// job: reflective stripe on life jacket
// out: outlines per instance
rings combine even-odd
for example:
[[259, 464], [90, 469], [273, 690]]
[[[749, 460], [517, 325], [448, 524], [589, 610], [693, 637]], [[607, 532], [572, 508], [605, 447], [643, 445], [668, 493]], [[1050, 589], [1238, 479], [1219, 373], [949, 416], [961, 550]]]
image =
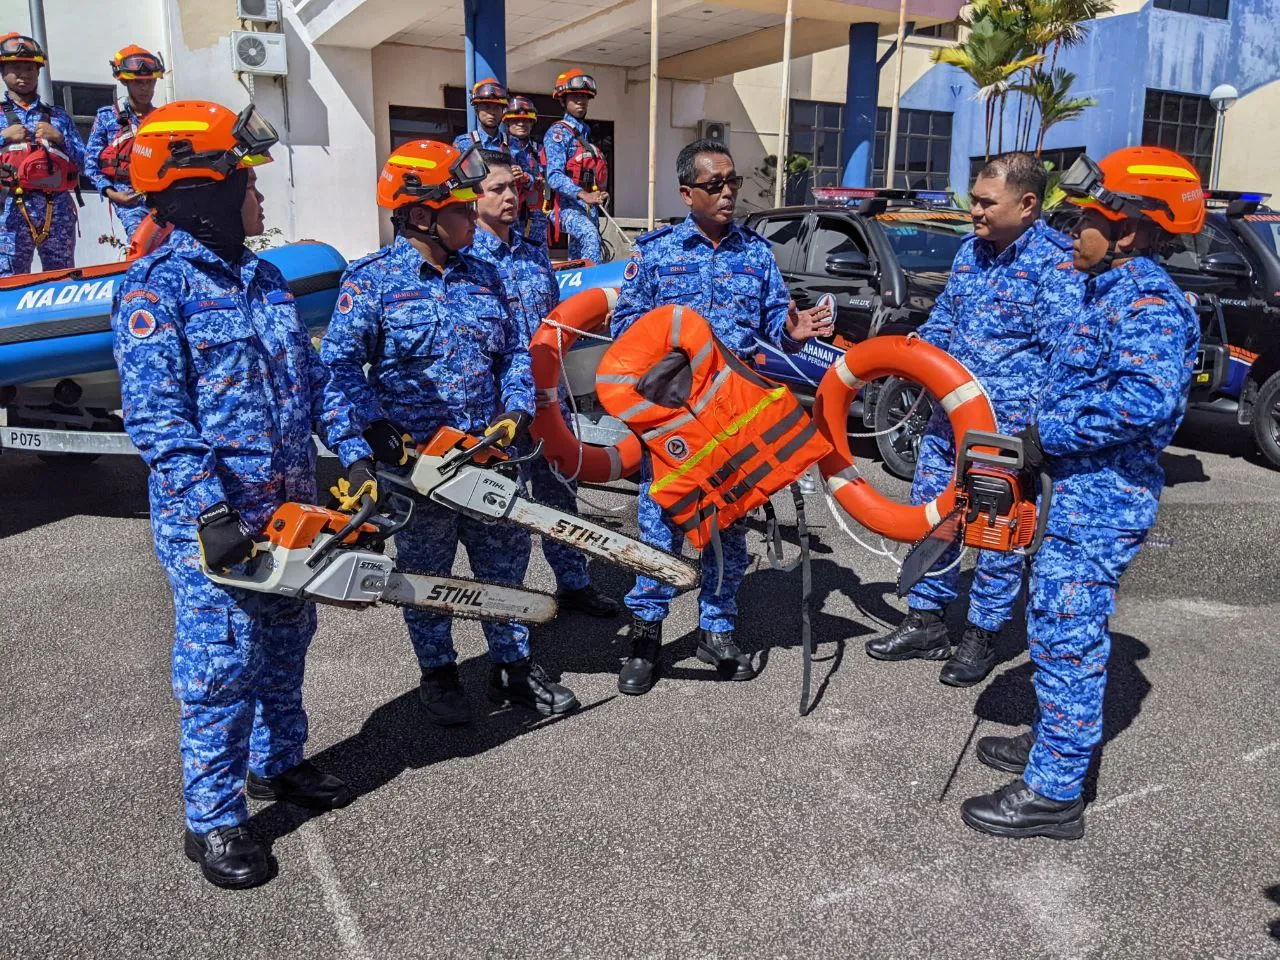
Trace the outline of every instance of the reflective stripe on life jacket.
[[691, 308], [667, 304], [650, 311], [623, 334], [606, 353], [597, 371], [597, 394], [603, 407], [637, 433], [652, 456], [653, 478], [649, 492], [675, 525], [699, 548], [710, 542], [714, 528], [725, 529], [800, 477], [811, 466], [833, 450], [788, 389], [757, 374], [717, 340], [706, 320]]

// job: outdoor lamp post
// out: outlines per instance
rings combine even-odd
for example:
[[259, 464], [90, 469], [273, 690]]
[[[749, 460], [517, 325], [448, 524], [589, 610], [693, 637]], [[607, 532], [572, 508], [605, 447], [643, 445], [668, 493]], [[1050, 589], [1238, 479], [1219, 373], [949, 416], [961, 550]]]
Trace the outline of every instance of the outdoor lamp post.
[[1222, 139], [1226, 112], [1239, 98], [1239, 94], [1236, 88], [1229, 84], [1220, 84], [1211, 91], [1209, 99], [1217, 114], [1215, 128], [1215, 139], [1212, 157], [1210, 180], [1210, 189], [1217, 189], [1219, 184], [1222, 150]]

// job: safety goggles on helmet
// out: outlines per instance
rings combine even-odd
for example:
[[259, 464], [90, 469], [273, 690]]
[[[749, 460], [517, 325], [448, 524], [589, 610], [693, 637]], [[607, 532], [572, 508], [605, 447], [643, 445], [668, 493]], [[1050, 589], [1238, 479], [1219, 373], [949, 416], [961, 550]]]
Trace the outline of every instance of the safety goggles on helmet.
[[148, 79], [162, 77], [165, 73], [165, 66], [162, 56], [146, 52], [129, 53], [128, 55], [112, 63], [113, 76], [119, 80]]
[[1066, 195], [1075, 200], [1095, 204], [1107, 211], [1124, 216], [1144, 216], [1150, 211], [1160, 211], [1172, 215], [1172, 211], [1167, 201], [1157, 198], [1113, 191], [1104, 186], [1103, 172], [1096, 162], [1086, 155], [1081, 155], [1061, 177], [1059, 185]]
[[[422, 201], [440, 202], [448, 199], [457, 202], [468, 203], [477, 199], [481, 194], [479, 186], [488, 174], [488, 167], [481, 155], [479, 148], [473, 145], [464, 152], [449, 166], [449, 177], [441, 184], [424, 184], [419, 175], [405, 172], [402, 185], [396, 189], [393, 200], [403, 195]], [[395, 161], [400, 165], [413, 165], [413, 160], [402, 157]]]
[[472, 88], [471, 99], [471, 104], [486, 103], [494, 103], [506, 106], [508, 98], [507, 94], [502, 85], [495, 80], [477, 82]]
[[597, 91], [597, 87], [593, 77], [584, 73], [579, 73], [564, 80], [560, 85], [560, 94], [577, 92], [588, 93], [595, 97]]
[[23, 61], [43, 64], [47, 62], [47, 56], [41, 47], [34, 39], [11, 32], [0, 39], [0, 62], [8, 62]]
[[225, 150], [194, 151], [189, 141], [175, 141], [171, 149], [171, 155], [160, 168], [161, 175], [168, 167], [205, 168], [225, 178], [239, 166], [251, 167], [270, 162], [269, 150], [280, 140], [273, 126], [250, 103], [238, 116], [231, 132], [234, 139], [234, 146]]
[[539, 118], [536, 109], [531, 100], [522, 96], [517, 96], [512, 98], [503, 118], [504, 122], [518, 121], [522, 120], [535, 121]]

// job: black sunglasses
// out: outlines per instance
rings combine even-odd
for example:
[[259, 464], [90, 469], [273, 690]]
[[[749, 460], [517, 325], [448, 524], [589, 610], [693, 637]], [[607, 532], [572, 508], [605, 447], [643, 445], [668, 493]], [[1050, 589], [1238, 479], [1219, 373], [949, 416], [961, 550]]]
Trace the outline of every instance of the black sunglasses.
[[744, 178], [741, 174], [728, 178], [717, 178], [703, 182], [690, 184], [689, 188], [697, 188], [714, 195], [722, 192], [725, 186], [736, 192], [743, 186]]

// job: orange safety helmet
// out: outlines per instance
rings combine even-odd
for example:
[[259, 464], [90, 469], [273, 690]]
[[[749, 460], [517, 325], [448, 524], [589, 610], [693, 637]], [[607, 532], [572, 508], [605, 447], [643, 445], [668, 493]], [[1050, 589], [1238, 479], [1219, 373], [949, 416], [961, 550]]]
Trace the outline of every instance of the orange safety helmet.
[[252, 167], [270, 162], [269, 149], [279, 141], [276, 131], [251, 103], [237, 115], [228, 108], [212, 102], [188, 100], [176, 102], [157, 108], [145, 118], [135, 135], [131, 156], [130, 177], [134, 189], [142, 193], [156, 193], [184, 180], [199, 179], [223, 180], [239, 167]]
[[119, 51], [112, 58], [110, 62], [113, 77], [118, 80], [151, 79], [163, 77], [166, 71], [162, 56], [152, 53], [137, 45], [130, 44]]
[[512, 97], [503, 118], [503, 123], [509, 123], [514, 120], [526, 120], [536, 122], [538, 118], [536, 107], [529, 98], [517, 95]]
[[473, 145], [463, 152], [447, 144], [430, 140], [415, 140], [402, 145], [389, 156], [379, 177], [377, 189], [377, 204], [392, 211], [418, 203], [437, 210], [456, 203], [469, 203], [480, 195], [479, 186], [489, 172], [478, 148]]
[[491, 103], [506, 107], [508, 100], [508, 95], [506, 89], [496, 78], [490, 77], [477, 82], [472, 86], [470, 104]]
[[1179, 154], [1166, 148], [1153, 146], [1125, 147], [1110, 154], [1097, 164], [1087, 156], [1080, 156], [1061, 178], [1060, 187], [1079, 206], [1098, 210], [1107, 220], [1118, 221], [1135, 217], [1147, 217], [1171, 234], [1193, 234], [1201, 230], [1205, 217], [1205, 201], [1199, 174], [1191, 163]]
[[559, 99], [570, 93], [581, 93], [593, 98], [598, 94], [595, 79], [577, 67], [559, 74], [556, 79], [552, 98]]
[[41, 65], [47, 65], [47, 55], [35, 39], [14, 32], [0, 36], [0, 63], [7, 62], [31, 62]]

